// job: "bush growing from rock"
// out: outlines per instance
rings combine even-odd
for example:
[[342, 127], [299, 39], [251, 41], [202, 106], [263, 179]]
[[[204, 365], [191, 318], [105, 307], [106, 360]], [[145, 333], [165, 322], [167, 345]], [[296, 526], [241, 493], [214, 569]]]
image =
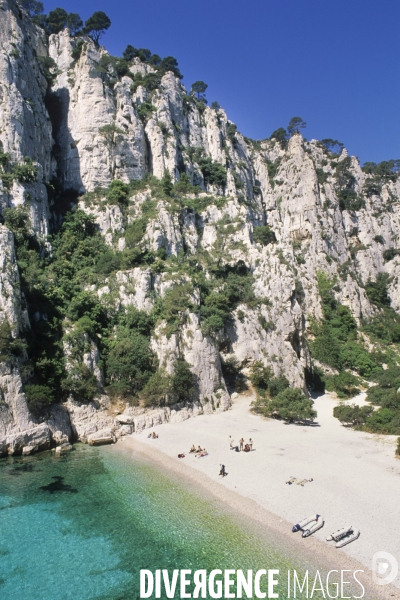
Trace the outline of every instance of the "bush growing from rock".
[[274, 231], [268, 225], [263, 226], [258, 226], [253, 229], [253, 239], [255, 243], [259, 243], [265, 246], [269, 244], [277, 241]]
[[35, 413], [50, 405], [54, 402], [54, 393], [52, 389], [48, 386], [44, 385], [26, 385], [24, 390], [29, 409]]
[[110, 185], [107, 192], [107, 198], [111, 203], [115, 203], [123, 205], [127, 205], [129, 198], [129, 186], [121, 181], [119, 180], [113, 180]]

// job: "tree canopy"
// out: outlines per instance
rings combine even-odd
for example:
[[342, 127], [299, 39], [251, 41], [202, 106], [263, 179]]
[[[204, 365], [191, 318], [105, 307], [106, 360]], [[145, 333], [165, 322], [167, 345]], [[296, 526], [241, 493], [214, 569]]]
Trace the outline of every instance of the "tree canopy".
[[26, 10], [31, 18], [39, 15], [44, 12], [44, 7], [42, 2], [35, 0], [20, 0], [20, 6], [25, 10]]
[[306, 127], [306, 123], [301, 117], [295, 116], [297, 117], [292, 117], [287, 128], [287, 130], [290, 136], [292, 136], [297, 133], [300, 133], [300, 129], [302, 129]]
[[343, 149], [344, 148], [344, 144], [338, 141], [330, 138], [326, 138], [326, 139], [321, 140], [321, 144], [330, 152], [339, 154]]
[[281, 143], [285, 143], [287, 141], [288, 135], [286, 130], [282, 127], [280, 127], [271, 134], [270, 139], [274, 139]]
[[57, 8], [49, 12], [47, 19], [47, 26], [49, 33], [58, 33], [64, 29], [67, 26], [68, 14], [63, 8]]
[[191, 92], [196, 95], [198, 100], [202, 100], [205, 101], [205, 91], [207, 90], [208, 86], [204, 81], [198, 81], [194, 82], [191, 87]]
[[111, 25], [111, 21], [107, 15], [102, 11], [96, 11], [85, 23], [84, 32], [90, 36], [97, 45], [98, 45], [100, 38]]

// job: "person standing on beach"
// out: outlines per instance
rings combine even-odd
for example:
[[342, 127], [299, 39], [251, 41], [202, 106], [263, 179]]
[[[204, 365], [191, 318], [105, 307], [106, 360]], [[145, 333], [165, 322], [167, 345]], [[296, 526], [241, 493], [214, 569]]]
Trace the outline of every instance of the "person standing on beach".
[[233, 448], [233, 445], [234, 441], [232, 437], [230, 435], [229, 438], [230, 450], [234, 449]]
[[252, 438], [249, 438], [249, 442], [248, 443], [250, 447], [250, 451], [252, 451], [253, 442]]
[[240, 447], [240, 451], [244, 450], [243, 449], [244, 440], [242, 437], [239, 442]]

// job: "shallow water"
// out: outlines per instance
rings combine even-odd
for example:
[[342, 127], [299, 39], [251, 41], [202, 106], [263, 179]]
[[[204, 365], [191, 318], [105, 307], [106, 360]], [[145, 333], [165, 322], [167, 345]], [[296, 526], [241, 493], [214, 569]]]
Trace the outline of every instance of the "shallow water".
[[[69, 454], [59, 459], [50, 453], [24, 458], [11, 458], [0, 461], [0, 598], [10, 600], [127, 600], [139, 598], [139, 569], [208, 569], [280, 569], [279, 598], [287, 597], [285, 584], [288, 569], [300, 568], [281, 551], [277, 552], [274, 541], [249, 530], [219, 503], [201, 495], [180, 481], [164, 474], [153, 464], [134, 460], [128, 455], [109, 448], [95, 448], [79, 445]], [[315, 593], [312, 598], [323, 597]]]

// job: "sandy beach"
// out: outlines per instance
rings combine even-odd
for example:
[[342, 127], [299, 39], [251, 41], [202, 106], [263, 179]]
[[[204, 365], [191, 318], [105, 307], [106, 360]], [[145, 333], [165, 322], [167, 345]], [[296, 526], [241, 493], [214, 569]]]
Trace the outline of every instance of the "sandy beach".
[[[158, 440], [148, 439], [149, 430], [127, 437], [121, 444], [193, 479], [236, 508], [261, 521], [284, 535], [290, 535], [290, 543], [317, 556], [323, 556], [329, 564], [340, 564], [342, 569], [359, 568], [360, 562], [364, 567], [370, 582], [372, 557], [378, 551], [390, 552], [400, 563], [400, 512], [398, 508], [400, 495], [400, 461], [394, 457], [396, 438], [392, 436], [378, 436], [350, 430], [342, 426], [331, 414], [337, 401], [332, 395], [326, 394], [315, 400], [315, 407], [318, 412], [317, 424], [313, 426], [291, 425], [254, 415], [249, 409], [252, 398], [248, 395], [238, 396], [229, 411], [211, 415], [205, 415], [179, 423], [154, 427], [159, 436]], [[292, 524], [313, 513], [322, 514], [325, 518], [325, 527], [306, 540], [290, 531]], [[352, 525], [362, 531], [359, 539], [342, 549], [337, 549], [325, 541], [327, 535], [346, 525]], [[229, 434], [238, 443], [242, 436], [246, 443], [250, 437], [254, 440], [253, 451], [249, 453], [231, 451], [229, 445]], [[378, 586], [375, 597], [400, 597], [392, 586]], [[188, 452], [192, 444], [206, 448], [209, 456], [198, 458]], [[303, 486], [285, 483], [291, 476], [301, 479], [314, 479]], [[220, 463], [225, 463], [228, 475], [222, 479], [219, 475]], [[364, 398], [362, 394], [352, 401], [362, 404]], [[400, 576], [393, 583], [400, 588]], [[187, 455], [182, 460], [177, 457], [182, 452]]]

